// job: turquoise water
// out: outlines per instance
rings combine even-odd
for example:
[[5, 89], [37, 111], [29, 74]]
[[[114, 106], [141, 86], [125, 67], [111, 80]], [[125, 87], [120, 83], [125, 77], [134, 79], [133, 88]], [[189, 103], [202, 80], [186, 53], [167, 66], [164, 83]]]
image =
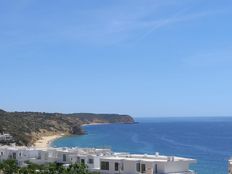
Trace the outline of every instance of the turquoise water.
[[176, 155], [186, 157], [194, 158], [198, 160], [197, 165], [190, 166], [200, 174], [227, 174], [227, 161], [232, 154], [232, 118], [190, 118], [186, 119], [182, 118], [164, 119], [157, 119], [138, 119], [135, 121], [139, 121], [139, 124], [113, 124], [105, 125], [85, 126], [84, 128], [88, 135], [63, 137], [53, 142], [53, 146], [58, 147], [72, 147], [76, 146], [83, 147], [110, 147], [115, 151], [127, 151], [133, 153], [151, 153], [159, 152], [165, 155]]

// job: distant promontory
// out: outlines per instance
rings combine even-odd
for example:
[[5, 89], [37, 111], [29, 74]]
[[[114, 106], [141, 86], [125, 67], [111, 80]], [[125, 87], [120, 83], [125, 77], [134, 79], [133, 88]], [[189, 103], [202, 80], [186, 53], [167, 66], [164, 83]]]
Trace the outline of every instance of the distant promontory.
[[80, 127], [85, 124], [100, 123], [134, 123], [134, 119], [129, 115], [111, 114], [104, 114], [82, 113], [74, 113], [70, 114], [56, 113], [34, 112], [7, 112], [0, 109], [0, 133], [8, 133], [12, 135], [15, 140], [16, 144], [21, 145], [28, 145], [26, 146], [32, 145], [39, 139], [43, 136], [59, 134], [69, 135], [74, 134], [79, 135], [84, 134], [83, 129]]

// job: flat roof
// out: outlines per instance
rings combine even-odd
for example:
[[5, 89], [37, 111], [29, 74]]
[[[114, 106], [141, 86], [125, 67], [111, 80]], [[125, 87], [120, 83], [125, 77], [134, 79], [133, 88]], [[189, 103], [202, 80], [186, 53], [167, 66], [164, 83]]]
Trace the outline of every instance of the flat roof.
[[169, 156], [153, 155], [147, 155], [135, 154], [121, 155], [117, 153], [118, 154], [114, 154], [111, 156], [104, 156], [100, 158], [103, 160], [122, 160], [135, 161], [139, 161], [156, 162], [166, 162], [173, 161], [171, 162], [183, 161], [192, 162], [196, 162], [196, 160], [194, 159], [189, 158], [185, 158], [173, 156]]

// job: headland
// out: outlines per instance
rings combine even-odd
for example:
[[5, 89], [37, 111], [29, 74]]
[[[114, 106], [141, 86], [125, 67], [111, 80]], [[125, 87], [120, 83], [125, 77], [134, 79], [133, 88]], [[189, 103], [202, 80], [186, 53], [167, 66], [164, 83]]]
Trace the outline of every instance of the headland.
[[91, 125], [110, 123], [134, 123], [134, 119], [129, 115], [111, 114], [104, 114], [82, 113], [73, 113], [69, 114], [57, 113], [33, 112], [7, 112], [3, 110], [0, 110], [0, 133], [7, 133], [11, 135], [14, 139], [16, 144], [18, 145], [33, 146], [31, 145], [46, 147], [55, 139], [61, 136], [66, 135], [80, 135], [85, 134], [85, 133], [81, 126], [87, 125]]

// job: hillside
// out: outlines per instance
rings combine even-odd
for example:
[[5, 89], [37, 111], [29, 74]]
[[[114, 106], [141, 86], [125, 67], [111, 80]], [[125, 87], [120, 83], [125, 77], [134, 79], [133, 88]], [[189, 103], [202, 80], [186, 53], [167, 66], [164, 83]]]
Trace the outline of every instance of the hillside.
[[0, 110], [0, 133], [4, 132], [9, 133], [13, 136], [15, 140], [18, 145], [31, 145], [37, 140], [46, 135], [61, 134], [61, 133], [66, 134], [76, 134], [80, 135], [84, 133], [80, 125], [86, 124], [93, 123], [133, 123], [134, 121], [132, 117], [128, 115], [110, 114], [103, 114], [81, 113], [64, 114], [58, 113], [31, 112], [7, 112], [3, 110]]

